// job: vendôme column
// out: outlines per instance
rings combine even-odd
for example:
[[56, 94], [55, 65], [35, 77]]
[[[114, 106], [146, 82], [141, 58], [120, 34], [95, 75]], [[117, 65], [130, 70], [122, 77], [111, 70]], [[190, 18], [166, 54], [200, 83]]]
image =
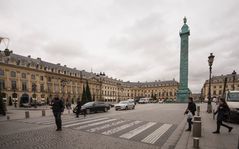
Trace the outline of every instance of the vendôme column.
[[179, 90], [177, 92], [177, 102], [187, 102], [188, 97], [190, 93], [189, 89], [188, 88], [188, 43], [190, 32], [188, 25], [186, 24], [187, 22], [187, 20], [185, 16], [183, 20], [184, 23], [179, 34], [181, 39], [180, 54], [180, 81]]

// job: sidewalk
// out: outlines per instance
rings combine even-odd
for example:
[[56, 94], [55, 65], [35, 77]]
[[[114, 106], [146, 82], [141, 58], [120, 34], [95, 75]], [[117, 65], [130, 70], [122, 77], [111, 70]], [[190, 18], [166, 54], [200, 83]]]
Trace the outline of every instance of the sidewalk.
[[[212, 132], [216, 130], [216, 120], [213, 120], [213, 115], [206, 112], [206, 108], [201, 106], [201, 110], [202, 128], [202, 137], [200, 137], [199, 144], [200, 149], [239, 149], [238, 143], [239, 139], [239, 125], [237, 124], [228, 123], [228, 125], [232, 126], [234, 128], [231, 133], [229, 133], [227, 128], [223, 127], [221, 127], [221, 133], [219, 134], [213, 134]], [[192, 149], [193, 147], [193, 139], [192, 132], [188, 132], [184, 131], [176, 145], [176, 148], [174, 149]], [[185, 125], [185, 130], [187, 126], [188, 125]]]
[[[23, 119], [25, 119], [25, 112], [29, 110], [30, 118], [38, 117], [42, 117], [42, 110], [45, 110], [45, 115], [48, 116], [52, 116], [53, 114], [51, 108], [51, 106], [39, 106], [36, 108], [32, 107], [28, 108], [20, 107], [15, 108], [14, 106], [8, 106], [7, 109], [6, 116], [4, 116], [0, 115], [0, 123], [1, 121], [5, 121], [7, 120], [7, 116], [9, 116], [10, 120]], [[75, 106], [76, 105], [72, 105], [72, 109], [71, 109], [68, 111], [65, 107], [64, 113], [62, 114], [66, 115], [64, 114], [69, 114], [69, 111], [71, 115], [73, 113], [72, 110]]]

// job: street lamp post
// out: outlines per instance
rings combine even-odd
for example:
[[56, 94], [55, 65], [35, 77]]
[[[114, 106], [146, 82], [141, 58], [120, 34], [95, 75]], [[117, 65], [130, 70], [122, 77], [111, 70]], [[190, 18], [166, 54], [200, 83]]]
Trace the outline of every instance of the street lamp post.
[[207, 111], [208, 113], [212, 113], [211, 97], [211, 79], [212, 67], [215, 55], [214, 57], [213, 53], [210, 53], [210, 56], [208, 57], [209, 71], [209, 83], [208, 98], [208, 102]]
[[235, 80], [236, 76], [236, 72], [235, 69], [232, 73], [233, 81], [233, 86], [232, 87], [234, 92], [235, 88]]

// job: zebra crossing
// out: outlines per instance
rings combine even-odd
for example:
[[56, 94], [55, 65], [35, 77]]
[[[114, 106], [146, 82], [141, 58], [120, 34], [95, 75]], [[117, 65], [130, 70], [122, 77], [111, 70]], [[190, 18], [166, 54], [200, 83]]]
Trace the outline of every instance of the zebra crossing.
[[[66, 128], [75, 130], [79, 130], [91, 133], [95, 133], [108, 136], [124, 139], [141, 142], [144, 143], [158, 145], [163, 145], [164, 143], [176, 128], [176, 125], [171, 124], [167, 124], [155, 122], [142, 121], [138, 120], [133, 120], [121, 119], [106, 117], [97, 117], [77, 118], [70, 116], [63, 116], [62, 119], [62, 125], [63, 129]], [[40, 118], [20, 120], [22, 122], [27, 123], [31, 123], [43, 125], [55, 125], [55, 122], [53, 117], [43, 117], [45, 118]]]

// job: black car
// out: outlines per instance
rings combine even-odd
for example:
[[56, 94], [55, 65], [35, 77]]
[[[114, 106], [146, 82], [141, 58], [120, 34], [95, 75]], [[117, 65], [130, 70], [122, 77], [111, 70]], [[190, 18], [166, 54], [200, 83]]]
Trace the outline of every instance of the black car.
[[102, 112], [106, 112], [110, 109], [110, 105], [106, 103], [102, 102], [87, 102], [89, 103], [85, 103], [81, 108], [82, 112], [83, 110], [87, 110], [86, 111], [87, 114], [91, 113]]

